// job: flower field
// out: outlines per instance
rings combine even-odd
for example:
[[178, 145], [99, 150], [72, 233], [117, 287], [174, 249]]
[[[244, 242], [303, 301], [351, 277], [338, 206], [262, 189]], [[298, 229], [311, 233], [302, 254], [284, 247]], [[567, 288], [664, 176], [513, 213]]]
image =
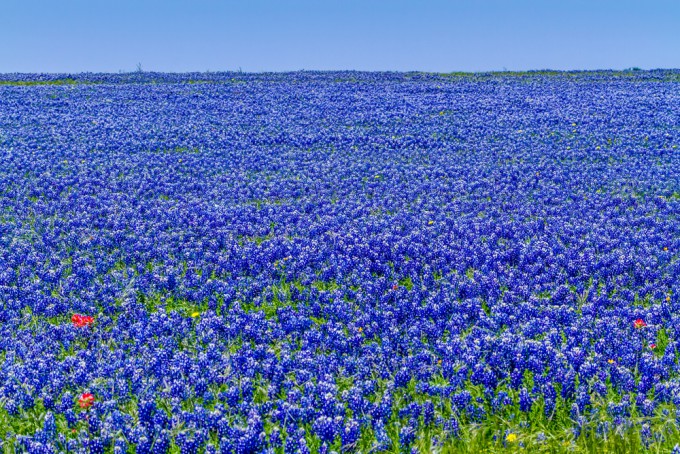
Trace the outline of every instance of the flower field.
[[680, 71], [455, 74], [345, 72], [161, 74], [0, 75], [0, 442], [5, 453], [143, 453], [518, 452], [672, 452], [680, 436]]

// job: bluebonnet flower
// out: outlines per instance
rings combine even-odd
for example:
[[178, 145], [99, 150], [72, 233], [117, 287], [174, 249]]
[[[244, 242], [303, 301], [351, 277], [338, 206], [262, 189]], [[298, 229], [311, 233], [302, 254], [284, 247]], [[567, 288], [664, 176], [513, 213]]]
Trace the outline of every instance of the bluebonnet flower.
[[413, 425], [409, 424], [401, 428], [399, 434], [399, 441], [401, 449], [409, 448], [416, 438], [416, 429]]
[[312, 427], [314, 431], [320, 438], [322, 442], [332, 444], [336, 436], [340, 435], [343, 429], [342, 424], [342, 418], [340, 417], [333, 418], [322, 416], [314, 422]]
[[[12, 419], [39, 404], [73, 428], [88, 413], [87, 425], [107, 450], [121, 431], [139, 452], [167, 452], [180, 425], [188, 431], [180, 440], [186, 451], [205, 445], [202, 430], [217, 434], [222, 452], [279, 448], [304, 451], [297, 428], [305, 426], [331, 446], [336, 438], [349, 447], [370, 426], [380, 445], [389, 444], [387, 432], [401, 436], [397, 415], [418, 431], [421, 424], [459, 433], [458, 421], [479, 421], [506, 408], [516, 391], [521, 412], [542, 401], [549, 415], [560, 398], [577, 419], [593, 411], [591, 399], [603, 399], [608, 413], [621, 424], [629, 424], [631, 394], [640, 415], [652, 415], [660, 403], [674, 402], [675, 353], [680, 331], [676, 252], [680, 249], [675, 172], [680, 139], [667, 114], [680, 108], [673, 84], [663, 82], [677, 71], [650, 71], [621, 78], [614, 73], [513, 77], [491, 76], [493, 84], [471, 77], [453, 82], [436, 74], [361, 73], [247, 74], [80, 74], [67, 86], [22, 86], [0, 83], [0, 116], [6, 120], [0, 135], [0, 300], [0, 347], [5, 355], [0, 372], [0, 399]], [[82, 450], [53, 442], [58, 436], [47, 419], [27, 446], [37, 450]], [[50, 81], [59, 75], [0, 75], [0, 79]], [[77, 402], [84, 392], [96, 396], [96, 404], [82, 410]], [[469, 382], [481, 386], [483, 401], [471, 398]], [[450, 400], [452, 416], [438, 404]], [[612, 391], [625, 397], [610, 403]]]
[[166, 429], [160, 430], [162, 431], [157, 432], [155, 437], [153, 441], [152, 450], [152, 454], [162, 454], [167, 452], [170, 447], [170, 436]]
[[522, 388], [519, 394], [519, 407], [522, 412], [530, 412], [533, 402], [533, 400], [530, 395], [526, 388]]
[[645, 446], [648, 446], [651, 441], [652, 437], [651, 429], [649, 425], [650, 424], [643, 424], [640, 430], [640, 436], [642, 441]]

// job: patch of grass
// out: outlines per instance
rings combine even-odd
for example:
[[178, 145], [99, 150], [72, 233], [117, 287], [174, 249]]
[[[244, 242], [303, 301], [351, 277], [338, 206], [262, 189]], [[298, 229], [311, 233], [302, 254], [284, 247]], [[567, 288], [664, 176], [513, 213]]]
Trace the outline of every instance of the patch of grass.
[[339, 289], [340, 287], [334, 280], [326, 281], [316, 280], [310, 285], [320, 291], [325, 291], [330, 292]]
[[201, 79], [190, 79], [186, 82], [189, 84], [214, 84], [217, 82], [216, 81]]
[[473, 280], [474, 278], [475, 271], [473, 267], [469, 268], [465, 271], [465, 274], [468, 279]]
[[412, 280], [410, 276], [408, 277], [402, 278], [399, 282], [399, 286], [405, 287], [408, 291], [411, 291], [414, 285]]
[[170, 312], [174, 311], [187, 317], [191, 317], [197, 313], [199, 314], [207, 310], [207, 305], [203, 303], [198, 303], [179, 298], [177, 298], [170, 294], [164, 296], [159, 293], [158, 294], [146, 295], [141, 292], [138, 296], [138, 301], [145, 306], [148, 312], [153, 313], [158, 311], [159, 309], [164, 308], [166, 312]]
[[[656, 335], [656, 347], [654, 350], [655, 355], [659, 357], [663, 356], [663, 355], [668, 347], [670, 342], [668, 334], [665, 328], [660, 328]], [[676, 352], [676, 358], [677, 356], [677, 350]]]
[[278, 309], [289, 306], [297, 309], [298, 301], [293, 300], [291, 296], [291, 291], [293, 287], [297, 288], [301, 292], [305, 287], [298, 281], [287, 282], [284, 278], [280, 282], [271, 286], [262, 293], [262, 302], [258, 303], [251, 302], [242, 304], [243, 310], [247, 312], [260, 311], [264, 313], [265, 317], [269, 319], [276, 318]]
[[464, 77], [472, 77], [476, 75], [477, 74], [473, 72], [453, 71], [455, 72], [443, 73], [437, 74], [443, 77], [453, 78]]
[[254, 243], [259, 246], [266, 241], [271, 239], [275, 236], [271, 233], [267, 235], [263, 235], [241, 236], [237, 237], [237, 241], [240, 246], [243, 246], [246, 242], [250, 242]]
[[161, 148], [147, 151], [154, 153], [171, 154], [196, 153], [200, 153], [201, 150], [197, 147], [178, 146], [171, 148]]
[[87, 82], [75, 81], [77, 80], [70, 78], [63, 79], [47, 80], [23, 81], [0, 80], [0, 86], [30, 86], [53, 85], [77, 85], [75, 84], [89, 83]]

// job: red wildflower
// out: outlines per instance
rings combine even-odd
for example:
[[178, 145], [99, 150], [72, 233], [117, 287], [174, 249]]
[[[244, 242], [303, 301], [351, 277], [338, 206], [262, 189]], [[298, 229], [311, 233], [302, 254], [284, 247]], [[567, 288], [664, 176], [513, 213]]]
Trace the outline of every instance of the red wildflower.
[[634, 327], [637, 329], [639, 329], [647, 326], [643, 319], [642, 319], [639, 318], [634, 321]]
[[83, 393], [78, 400], [78, 405], [82, 408], [88, 408], [92, 406], [94, 402], [95, 399], [92, 393]]
[[71, 319], [72, 322], [74, 326], [79, 327], [77, 328], [88, 326], [94, 323], [94, 318], [91, 316], [86, 316], [78, 314], [74, 314]]
[[653, 343], [649, 345], [649, 348], [653, 350], [656, 348], [656, 344], [654, 343]]
[[396, 291], [398, 287], [398, 286], [397, 284], [393, 284], [392, 289], [394, 291]]

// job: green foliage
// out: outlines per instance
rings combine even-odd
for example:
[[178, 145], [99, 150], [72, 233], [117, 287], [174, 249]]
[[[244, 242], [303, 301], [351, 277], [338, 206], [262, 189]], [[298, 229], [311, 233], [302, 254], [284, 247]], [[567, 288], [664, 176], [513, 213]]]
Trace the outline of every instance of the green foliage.
[[331, 292], [340, 288], [340, 286], [333, 280], [331, 280], [326, 282], [319, 280], [317, 280], [311, 283], [312, 287], [313, 287], [320, 291], [324, 291]]
[[24, 81], [0, 80], [0, 86], [29, 86], [52, 85], [73, 85], [83, 83], [71, 78], [67, 78], [63, 79], [47, 80]]
[[200, 153], [200, 149], [197, 147], [178, 146], [170, 148], [161, 148], [153, 150], [149, 150], [150, 152], [164, 154], [186, 154], [184, 153], [193, 154]]
[[406, 288], [409, 291], [411, 291], [414, 285], [412, 280], [410, 276], [409, 277], [401, 278], [403, 279], [399, 280], [399, 285]]

